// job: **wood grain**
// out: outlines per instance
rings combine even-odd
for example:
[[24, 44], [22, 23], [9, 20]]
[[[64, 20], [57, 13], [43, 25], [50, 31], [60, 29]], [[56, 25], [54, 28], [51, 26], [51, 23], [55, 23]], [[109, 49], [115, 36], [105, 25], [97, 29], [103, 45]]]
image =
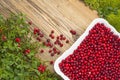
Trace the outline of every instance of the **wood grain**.
[[[36, 26], [40, 28], [45, 35], [45, 39], [44, 37], [43, 41], [49, 37], [50, 30], [54, 30], [55, 32], [55, 36], [59, 35], [60, 34], [65, 34], [63, 35], [67, 37], [66, 38], [70, 40], [70, 44], [65, 44], [65, 46], [61, 48], [59, 46], [53, 45], [58, 48], [62, 53], [71, 46], [76, 39], [83, 33], [92, 20], [98, 17], [97, 12], [95, 11], [90, 10], [88, 6], [87, 8], [82, 1], [76, 0], [0, 0], [0, 13], [2, 14], [6, 17], [8, 17], [10, 13], [17, 13], [21, 12], [27, 15], [27, 18], [33, 22], [34, 24], [33, 28], [35, 26]], [[49, 53], [47, 48], [44, 54], [40, 54], [38, 55], [42, 60], [47, 61], [54, 60], [60, 56], [51, 57]], [[76, 36], [72, 36], [69, 31], [71, 29], [78, 31]], [[53, 66], [48, 67], [53, 71]], [[52, 43], [54, 43], [54, 40], [52, 40]]]

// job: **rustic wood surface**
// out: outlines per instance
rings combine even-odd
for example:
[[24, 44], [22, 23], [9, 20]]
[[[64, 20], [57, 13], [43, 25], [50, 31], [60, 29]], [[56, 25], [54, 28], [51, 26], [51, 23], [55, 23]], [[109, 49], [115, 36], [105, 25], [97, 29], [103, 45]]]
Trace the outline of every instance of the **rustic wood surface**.
[[[17, 13], [21, 12], [27, 15], [27, 18], [33, 22], [35, 27], [36, 26], [39, 27], [45, 35], [45, 39], [43, 39], [43, 41], [48, 38], [49, 38], [49, 34], [51, 30], [54, 30], [56, 36], [60, 34], [64, 34], [65, 37], [70, 40], [70, 44], [65, 44], [65, 46], [61, 48], [55, 45], [54, 46], [58, 48], [62, 53], [71, 46], [76, 39], [83, 33], [92, 20], [98, 17], [97, 12], [95, 11], [90, 10], [89, 8], [85, 6], [83, 2], [79, 0], [0, 0], [0, 13], [4, 15], [6, 17], [8, 17], [11, 12], [13, 13]], [[46, 61], [54, 60], [53, 61], [61, 55], [57, 56], [51, 57], [47, 49], [46, 49], [45, 53], [37, 55], [43, 60]], [[69, 31], [71, 29], [78, 31], [76, 36], [72, 36]], [[53, 66], [49, 66], [49, 68], [52, 72], [53, 70]], [[54, 40], [52, 40], [52, 43], [54, 43]]]

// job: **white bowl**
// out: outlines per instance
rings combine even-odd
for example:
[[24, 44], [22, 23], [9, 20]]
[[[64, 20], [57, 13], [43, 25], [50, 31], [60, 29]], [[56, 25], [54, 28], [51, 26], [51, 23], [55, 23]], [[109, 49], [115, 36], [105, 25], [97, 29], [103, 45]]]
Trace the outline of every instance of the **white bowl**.
[[95, 24], [99, 23], [103, 23], [106, 27], [110, 28], [112, 32], [120, 37], [120, 33], [118, 32], [117, 31], [117, 30], [104, 19], [100, 18], [96, 18], [98, 19], [93, 20], [91, 24], [90, 24], [86, 30], [78, 39], [71, 47], [67, 50], [55, 61], [54, 68], [57, 74], [61, 76], [64, 80], [71, 80], [65, 75], [64, 74], [60, 69], [59, 67], [59, 63], [71, 54], [72, 54], [75, 49], [77, 49], [77, 48], [80, 44], [85, 38], [89, 33], [89, 32], [95, 25]]

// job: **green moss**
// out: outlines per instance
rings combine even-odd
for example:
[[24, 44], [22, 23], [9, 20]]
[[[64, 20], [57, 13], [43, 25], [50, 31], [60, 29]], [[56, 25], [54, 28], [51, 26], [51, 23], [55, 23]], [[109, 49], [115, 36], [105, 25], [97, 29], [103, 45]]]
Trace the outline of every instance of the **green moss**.
[[107, 19], [110, 23], [111, 24], [120, 32], [120, 19], [119, 21], [120, 17], [120, 0], [84, 0], [84, 1], [86, 5], [90, 6], [91, 9], [97, 10], [100, 17]]
[[120, 33], [120, 11], [119, 9], [118, 14], [116, 14], [116, 15], [112, 13], [108, 15], [107, 14], [107, 19], [113, 26], [114, 24], [114, 26]]

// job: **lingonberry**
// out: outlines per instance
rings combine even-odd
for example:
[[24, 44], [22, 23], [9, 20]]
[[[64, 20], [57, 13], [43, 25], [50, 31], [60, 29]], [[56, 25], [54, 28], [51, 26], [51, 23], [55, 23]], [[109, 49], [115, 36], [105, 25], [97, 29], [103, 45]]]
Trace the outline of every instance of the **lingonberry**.
[[[115, 34], [108, 28], [103, 24], [99, 23], [97, 23], [89, 32], [89, 33], [77, 48], [78, 49], [74, 50], [72, 54], [67, 57], [59, 63], [60, 70], [67, 76], [71, 79], [69, 80], [89, 80], [87, 79], [94, 80], [114, 80], [118, 79], [118, 75], [120, 74], [120, 70], [117, 68], [120, 67], [120, 62], [119, 64], [120, 58], [120, 37]], [[70, 33], [74, 35], [76, 34], [76, 31], [72, 30], [70, 30]], [[68, 43], [70, 42], [66, 40], [66, 43]]]
[[60, 47], [63, 47], [63, 44], [61, 42]]
[[50, 39], [45, 40], [48, 42], [50, 42]]
[[41, 64], [38, 66], [38, 70], [40, 73], [44, 73], [46, 69], [46, 66], [45, 66]]
[[55, 38], [54, 35], [51, 35], [51, 38], [54, 39]]
[[46, 43], [46, 42], [42, 42], [42, 43], [45, 47]]
[[63, 37], [60, 37], [60, 40], [63, 40]]
[[38, 28], [34, 28], [34, 32], [33, 30], [34, 34], [38, 34], [40, 31], [40, 29]]
[[72, 35], [76, 35], [76, 31], [74, 30], [70, 30], [70, 32]]
[[25, 54], [29, 54], [30, 53], [30, 49], [26, 49], [24, 52]]
[[53, 47], [53, 44], [49, 42], [44, 42], [44, 45], [51, 48]]
[[41, 48], [40, 53], [44, 53], [44, 50], [42, 49]]
[[57, 50], [52, 52], [54, 52], [55, 55], [57, 52]]
[[6, 41], [7, 39], [8, 38], [4, 35], [2, 35], [2, 41]]
[[50, 42], [46, 42], [46, 46], [49, 47], [51, 43]]
[[54, 30], [51, 30], [51, 33], [54, 33]]
[[51, 42], [49, 46], [51, 49], [53, 46], [53, 44]]
[[55, 54], [53, 53], [51, 53], [52, 58]]
[[57, 51], [57, 55], [58, 55], [62, 52], [59, 51]]
[[53, 46], [54, 45], [50, 42], [46, 42], [46, 46], [52, 48]]
[[49, 53], [53, 52], [51, 51], [53, 50], [49, 50]]
[[32, 25], [32, 21], [29, 21], [28, 24], [31, 25]]
[[57, 44], [57, 41], [55, 41], [54, 44]]
[[60, 37], [63, 37], [63, 34], [60, 34]]
[[54, 46], [53, 51], [57, 51], [57, 50]]
[[66, 40], [66, 37], [63, 37], [62, 40]]
[[17, 43], [21, 42], [21, 39], [19, 38], [15, 38], [15, 40]]
[[54, 63], [54, 61], [50, 61], [50, 65], [53, 65]]
[[52, 34], [49, 34], [49, 36], [50, 38]]
[[60, 40], [57, 39], [55, 42], [57, 42], [55, 43], [59, 45], [61, 43]]
[[39, 37], [36, 38], [40, 43], [41, 39], [40, 37]]
[[41, 32], [40, 37], [44, 37], [44, 34], [42, 33]]
[[56, 40], [59, 40], [59, 36], [55, 37], [58, 39]]
[[66, 43], [69, 43], [69, 40], [66, 40]]

